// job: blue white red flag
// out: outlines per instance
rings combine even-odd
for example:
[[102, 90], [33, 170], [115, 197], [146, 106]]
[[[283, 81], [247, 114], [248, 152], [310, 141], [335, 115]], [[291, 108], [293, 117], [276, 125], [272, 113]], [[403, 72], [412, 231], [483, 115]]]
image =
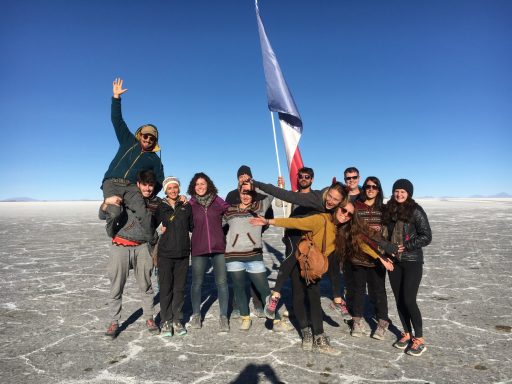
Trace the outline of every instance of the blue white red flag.
[[303, 127], [301, 118], [292, 95], [285, 80], [275, 54], [266, 34], [260, 15], [257, 0], [255, 3], [257, 21], [263, 60], [263, 64], [266, 83], [269, 110], [278, 113], [284, 143], [292, 190], [297, 190], [297, 170], [303, 167], [303, 163], [298, 144], [302, 134]]

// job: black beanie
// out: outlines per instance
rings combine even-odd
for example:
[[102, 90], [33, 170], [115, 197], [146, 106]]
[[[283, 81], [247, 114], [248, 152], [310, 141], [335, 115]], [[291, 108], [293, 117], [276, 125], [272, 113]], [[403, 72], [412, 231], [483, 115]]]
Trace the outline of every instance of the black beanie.
[[252, 174], [251, 170], [248, 166], [244, 165], [241, 165], [237, 172], [237, 177], [238, 179], [241, 175], [246, 174], [250, 177], [252, 178]]
[[393, 184], [392, 191], [393, 192], [397, 189], [402, 189], [406, 191], [411, 198], [413, 195], [413, 189], [414, 191], [413, 185], [409, 180], [405, 179], [399, 179]]

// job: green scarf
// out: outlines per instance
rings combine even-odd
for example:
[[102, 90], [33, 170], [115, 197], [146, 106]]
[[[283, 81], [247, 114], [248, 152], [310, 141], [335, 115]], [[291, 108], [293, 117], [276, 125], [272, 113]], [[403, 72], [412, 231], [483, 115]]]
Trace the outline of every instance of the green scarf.
[[208, 208], [212, 202], [216, 197], [216, 195], [209, 193], [211, 194], [206, 194], [202, 196], [194, 195], [195, 198], [199, 204], [205, 208]]

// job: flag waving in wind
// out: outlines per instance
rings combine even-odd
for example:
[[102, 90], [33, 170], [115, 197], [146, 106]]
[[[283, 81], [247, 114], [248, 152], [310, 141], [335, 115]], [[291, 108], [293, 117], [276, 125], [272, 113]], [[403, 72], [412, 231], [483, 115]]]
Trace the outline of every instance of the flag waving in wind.
[[303, 127], [301, 118], [289, 89], [285, 80], [274, 52], [267, 37], [259, 12], [258, 4], [256, 0], [255, 3], [258, 28], [263, 60], [264, 73], [265, 75], [269, 110], [278, 113], [284, 143], [292, 190], [297, 190], [297, 170], [303, 167], [303, 163], [298, 145], [302, 132]]

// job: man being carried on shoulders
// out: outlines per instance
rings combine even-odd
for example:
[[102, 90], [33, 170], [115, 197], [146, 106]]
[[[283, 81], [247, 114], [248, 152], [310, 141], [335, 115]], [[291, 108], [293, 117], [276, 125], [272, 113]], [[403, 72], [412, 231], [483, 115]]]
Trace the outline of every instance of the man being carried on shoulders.
[[[121, 108], [121, 96], [128, 90], [123, 88], [123, 79], [117, 78], [113, 83], [113, 94], [111, 112], [111, 119], [119, 144], [119, 148], [103, 178], [102, 187], [104, 199], [114, 196], [120, 197], [123, 201], [126, 208], [134, 213], [144, 232], [146, 241], [150, 241], [153, 237], [152, 218], [146, 207], [144, 200], [136, 185], [138, 172], [146, 170], [152, 170], [155, 176], [155, 195], [160, 191], [164, 177], [163, 166], [160, 157], [155, 153], [160, 150], [158, 143], [158, 130], [154, 125], [146, 124], [138, 128], [135, 135], [131, 133], [122, 117]], [[108, 204], [106, 210], [107, 234], [113, 238], [120, 227], [118, 220], [121, 213], [122, 207], [117, 205]]]

